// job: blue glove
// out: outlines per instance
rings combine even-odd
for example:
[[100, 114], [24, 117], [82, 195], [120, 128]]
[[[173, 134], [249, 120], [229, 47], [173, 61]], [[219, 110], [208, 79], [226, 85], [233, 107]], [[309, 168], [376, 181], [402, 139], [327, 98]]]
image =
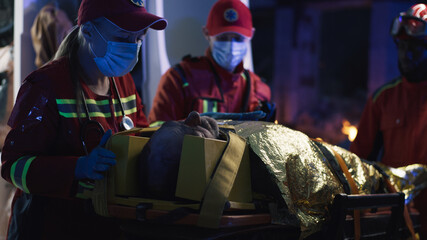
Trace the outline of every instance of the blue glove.
[[106, 143], [112, 134], [112, 130], [108, 130], [103, 136], [98, 146], [91, 151], [89, 155], [80, 157], [77, 161], [75, 172], [75, 178], [79, 180], [84, 178], [96, 180], [105, 178], [102, 172], [107, 171], [110, 167], [116, 164], [116, 157], [114, 153], [109, 150], [105, 149], [104, 147]]
[[219, 120], [217, 119], [237, 120], [243, 120], [256, 121], [265, 117], [266, 115], [267, 114], [262, 111], [253, 111], [255, 112], [235, 113], [228, 113], [212, 112], [208, 112], [200, 114], [200, 116], [207, 116]]

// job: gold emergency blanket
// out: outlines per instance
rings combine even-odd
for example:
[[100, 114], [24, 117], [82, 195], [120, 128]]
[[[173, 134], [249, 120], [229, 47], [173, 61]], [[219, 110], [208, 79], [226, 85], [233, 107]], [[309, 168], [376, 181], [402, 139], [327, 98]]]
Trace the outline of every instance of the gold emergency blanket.
[[[265, 122], [230, 122], [226, 124], [233, 125], [237, 134], [247, 139], [250, 146], [266, 166], [273, 179], [278, 187], [290, 213], [297, 217], [303, 236], [307, 236], [321, 229], [328, 216], [328, 208], [331, 204], [336, 194], [345, 192], [335, 172], [331, 170], [331, 156], [333, 161], [337, 161], [334, 154], [340, 154], [357, 186], [359, 194], [366, 194], [375, 193], [380, 186], [382, 175], [375, 167], [363, 161], [356, 155], [342, 148], [322, 142], [314, 141], [301, 132], [290, 129], [284, 126]], [[396, 186], [398, 191], [414, 180], [409, 181], [399, 184], [405, 178], [404, 169], [392, 183]], [[414, 192], [406, 191], [405, 194]], [[382, 169], [388, 169], [384, 165]]]
[[393, 168], [380, 163], [376, 163], [389, 177], [391, 184], [394, 185], [397, 190], [403, 192], [405, 195], [405, 204], [409, 204], [420, 191], [427, 187], [427, 166], [420, 164], [414, 164], [402, 167], [397, 168]]

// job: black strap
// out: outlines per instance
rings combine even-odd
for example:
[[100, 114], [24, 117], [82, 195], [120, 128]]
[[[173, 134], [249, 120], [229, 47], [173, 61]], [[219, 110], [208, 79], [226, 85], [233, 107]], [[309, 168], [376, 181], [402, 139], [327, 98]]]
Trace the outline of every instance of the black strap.
[[335, 159], [335, 158], [329, 150], [319, 142], [315, 141], [310, 141], [312, 142], [320, 149], [327, 161], [330, 165], [332, 170], [335, 174], [341, 183], [346, 194], [351, 194], [350, 186], [344, 175], [344, 174], [341, 168]]
[[178, 63], [173, 66], [173, 68], [180, 76], [182, 81], [182, 85], [185, 86], [189, 83], [188, 82], [185, 76], [184, 70], [183, 70], [182, 66]]
[[[241, 107], [241, 112], [247, 112], [249, 101], [249, 97], [251, 89], [251, 80], [250, 75], [248, 70], [244, 69], [244, 73], [246, 80], [246, 85], [244, 94]], [[216, 84], [219, 90], [221, 95], [221, 99], [224, 100], [223, 95], [222, 89], [220, 83], [220, 78], [213, 65], [209, 60], [209, 63], [215, 78]]]
[[221, 97], [221, 101], [224, 102], [223, 91], [222, 91], [220, 78], [213, 65], [210, 61], [208, 61], [211, 68], [213, 75], [214, 73], [215, 82], [220, 93]]
[[249, 101], [249, 97], [251, 89], [251, 80], [250, 75], [248, 70], [244, 69], [244, 73], [246, 80], [246, 86], [243, 100], [242, 105], [241, 112], [246, 112], [249, 106], [248, 107]]

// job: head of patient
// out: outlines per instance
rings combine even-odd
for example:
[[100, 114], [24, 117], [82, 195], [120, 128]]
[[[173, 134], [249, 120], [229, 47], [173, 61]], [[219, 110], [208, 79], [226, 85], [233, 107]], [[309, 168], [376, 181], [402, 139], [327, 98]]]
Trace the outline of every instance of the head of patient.
[[200, 116], [197, 112], [192, 111], [184, 121], [169, 121], [164, 123], [151, 137], [149, 141], [144, 147], [139, 158], [139, 180], [144, 197], [148, 197], [169, 200], [174, 199], [176, 185], [179, 165], [183, 141], [185, 135], [192, 135], [207, 138], [219, 138], [219, 129], [216, 121], [209, 117]]

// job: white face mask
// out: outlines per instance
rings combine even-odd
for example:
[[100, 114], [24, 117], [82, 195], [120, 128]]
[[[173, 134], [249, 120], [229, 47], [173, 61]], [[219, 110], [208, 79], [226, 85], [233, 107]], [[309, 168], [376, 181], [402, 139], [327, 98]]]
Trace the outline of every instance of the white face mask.
[[247, 42], [225, 41], [214, 41], [212, 49], [212, 55], [216, 63], [228, 71], [233, 72], [236, 66], [241, 62], [245, 55], [247, 51]]
[[138, 56], [139, 50], [141, 46], [141, 42], [136, 43], [114, 42], [110, 41], [106, 41], [105, 39], [95, 26], [94, 27], [95, 29], [104, 41], [107, 42], [107, 51], [103, 57], [98, 57], [94, 52], [91, 45], [89, 45], [91, 50], [95, 57], [94, 60], [99, 69], [105, 76], [110, 77], [117, 77], [122, 76], [128, 73], [133, 69], [136, 64], [138, 60]]

